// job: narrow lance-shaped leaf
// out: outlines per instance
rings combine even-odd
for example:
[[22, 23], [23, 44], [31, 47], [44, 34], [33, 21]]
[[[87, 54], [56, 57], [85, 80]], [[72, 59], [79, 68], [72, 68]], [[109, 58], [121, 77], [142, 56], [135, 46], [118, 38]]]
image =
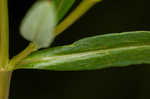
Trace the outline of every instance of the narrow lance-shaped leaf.
[[56, 24], [56, 20], [55, 9], [54, 5], [52, 1], [44, 0], [40, 1], [38, 1], [34, 4], [25, 17], [22, 22], [20, 30], [21, 31], [21, 35], [26, 39], [33, 42], [33, 43], [37, 44], [39, 48], [49, 47], [48, 46], [50, 45], [54, 38], [55, 37], [54, 30]]
[[78, 41], [70, 45], [57, 47], [39, 51], [34, 53], [31, 55], [27, 57], [19, 63], [17, 64], [15, 69], [23, 68], [30, 69], [35, 69], [56, 70], [89, 70], [106, 68], [111, 67], [122, 67], [127, 66], [133, 64], [141, 64], [143, 63], [150, 64], [150, 32], [148, 31], [140, 31], [138, 32], [128, 32], [122, 33], [108, 34], [99, 36], [89, 37]]
[[69, 10], [75, 1], [76, 0], [53, 0], [55, 4], [57, 15], [57, 22], [59, 22], [65, 15]]

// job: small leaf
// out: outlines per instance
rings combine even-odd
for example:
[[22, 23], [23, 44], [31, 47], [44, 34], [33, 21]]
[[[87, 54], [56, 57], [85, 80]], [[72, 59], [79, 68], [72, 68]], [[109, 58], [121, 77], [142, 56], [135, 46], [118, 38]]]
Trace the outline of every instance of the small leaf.
[[89, 70], [106, 68], [111, 67], [122, 67], [127, 66], [133, 64], [141, 64], [143, 63], [150, 64], [150, 32], [148, 31], [141, 31], [137, 32], [127, 32], [121, 33], [109, 34], [98, 36], [90, 37], [83, 39], [80, 40], [76, 42], [71, 45], [57, 47], [35, 52], [26, 58], [16, 65], [16, 69], [24, 68], [29, 69], [35, 69], [56, 70]]
[[71, 7], [75, 1], [76, 0], [54, 0], [55, 6], [56, 6], [57, 18], [57, 22], [59, 22], [65, 15]]
[[34, 4], [25, 17], [22, 22], [20, 30], [21, 31], [21, 35], [26, 39], [33, 42], [38, 45], [39, 48], [44, 48], [49, 46], [53, 40], [55, 36], [54, 32], [55, 24], [56, 26], [56, 21], [55, 17], [56, 18], [54, 5], [52, 1], [44, 0], [40, 1], [38, 1]]

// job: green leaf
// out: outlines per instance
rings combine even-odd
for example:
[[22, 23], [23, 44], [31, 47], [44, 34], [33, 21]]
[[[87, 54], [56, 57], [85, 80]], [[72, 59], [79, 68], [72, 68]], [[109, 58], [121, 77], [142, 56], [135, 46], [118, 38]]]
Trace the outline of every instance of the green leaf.
[[65, 15], [69, 10], [75, 1], [76, 0], [53, 0], [55, 4], [56, 8], [57, 16], [57, 22], [59, 22]]
[[54, 30], [56, 23], [56, 18], [55, 9], [54, 5], [52, 1], [44, 0], [40, 1], [37, 1], [31, 8], [23, 20], [21, 25], [20, 32], [21, 30], [21, 35], [26, 39], [33, 42], [33, 43], [37, 44], [39, 48], [44, 48], [49, 46], [53, 40], [55, 36], [54, 31]]
[[148, 31], [140, 31], [136, 32], [129, 32], [110, 34], [102, 35], [98, 36], [90, 37], [83, 39], [80, 40], [70, 45], [57, 47], [39, 51], [32, 54], [17, 64], [15, 69], [21, 69], [19, 68], [30, 69], [35, 69], [56, 70], [89, 70], [106, 68], [111, 67], [122, 67], [127, 66], [133, 64], [141, 64], [143, 63], [150, 64], [150, 32]]

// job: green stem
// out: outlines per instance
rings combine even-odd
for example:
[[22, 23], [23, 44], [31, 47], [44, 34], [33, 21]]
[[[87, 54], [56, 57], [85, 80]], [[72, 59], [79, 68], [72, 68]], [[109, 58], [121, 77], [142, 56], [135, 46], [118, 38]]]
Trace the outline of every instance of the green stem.
[[9, 46], [8, 48], [9, 43], [8, 45], [9, 39], [8, 37], [9, 33], [8, 18], [8, 13], [7, 0], [0, 0], [0, 68], [5, 68], [7, 66], [9, 59], [9, 52], [8, 54], [9, 50]]
[[9, 91], [11, 76], [12, 72], [10, 71], [0, 71], [0, 99], [8, 99], [9, 95]]
[[82, 0], [82, 1], [76, 9], [65, 19], [63, 20], [65, 21], [63, 21], [56, 27], [55, 34], [58, 35], [61, 33], [70, 26], [77, 20], [86, 12], [89, 10], [87, 9], [89, 9], [93, 6], [98, 2], [101, 2], [103, 0]]
[[7, 69], [9, 70], [13, 70], [14, 67], [16, 63], [17, 63], [23, 59], [27, 56], [34, 51], [38, 50], [37, 49], [37, 47], [34, 43], [30, 43], [23, 51], [16, 56], [13, 57], [10, 61]]

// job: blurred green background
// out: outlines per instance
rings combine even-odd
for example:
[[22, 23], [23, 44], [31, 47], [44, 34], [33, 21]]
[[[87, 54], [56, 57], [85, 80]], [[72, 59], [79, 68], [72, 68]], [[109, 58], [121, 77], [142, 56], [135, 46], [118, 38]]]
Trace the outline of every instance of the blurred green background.
[[[59, 72], [60, 71], [51, 71], [29, 70], [18, 70], [13, 73], [12, 81], [11, 86], [11, 90], [10, 99], [150, 99], [150, 65], [142, 64], [140, 65], [133, 66], [122, 68], [113, 68], [100, 70], [88, 71], [80, 71], [76, 72], [72, 71], [67, 72], [63, 71]], [[144, 30], [150, 30], [150, 0], [103, 0], [103, 2], [98, 4], [89, 11], [79, 20], [63, 33], [57, 37], [51, 47], [68, 44], [85, 37], [104, 34], [119, 32], [131, 31]], [[15, 55], [22, 50], [27, 46], [29, 42], [23, 39], [19, 34], [19, 26], [22, 19], [28, 9], [36, 0], [9, 0], [9, 7], [10, 29], [10, 49], [11, 57]], [[72, 6], [74, 8], [79, 4], [80, 0], [76, 0], [76, 3]]]

